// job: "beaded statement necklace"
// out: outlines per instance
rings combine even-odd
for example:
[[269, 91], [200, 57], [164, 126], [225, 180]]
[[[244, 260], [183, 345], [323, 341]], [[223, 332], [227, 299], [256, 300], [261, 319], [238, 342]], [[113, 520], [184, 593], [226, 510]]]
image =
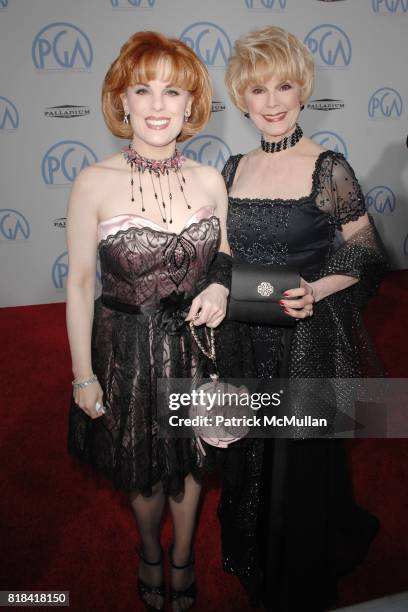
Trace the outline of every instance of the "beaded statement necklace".
[[289, 136], [284, 137], [283, 139], [277, 142], [266, 142], [262, 134], [261, 141], [261, 147], [264, 152], [270, 153], [279, 152], [288, 148], [295, 146], [303, 136], [303, 132], [300, 126], [296, 123], [296, 128], [293, 133]]
[[[170, 178], [170, 172], [174, 173], [177, 179], [178, 186], [188, 209], [192, 209], [186, 198], [183, 186], [186, 182], [181, 169], [186, 159], [177, 149], [170, 158], [157, 160], [148, 158], [141, 156], [130, 144], [120, 150], [131, 169], [131, 201], [135, 202], [134, 193], [134, 172], [137, 171], [142, 212], [145, 212], [144, 193], [142, 185], [142, 177], [146, 172], [149, 174], [154, 194], [163, 222], [172, 224], [172, 201], [173, 197]], [[168, 204], [166, 205], [161, 179], [167, 179]]]

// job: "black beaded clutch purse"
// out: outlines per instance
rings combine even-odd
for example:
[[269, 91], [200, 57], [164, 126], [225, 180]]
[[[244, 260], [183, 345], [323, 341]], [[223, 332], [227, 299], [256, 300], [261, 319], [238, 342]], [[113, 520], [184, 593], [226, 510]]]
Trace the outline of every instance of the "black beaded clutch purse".
[[229, 302], [228, 319], [245, 322], [289, 327], [295, 325], [296, 319], [285, 313], [278, 302], [284, 298], [283, 294], [286, 290], [300, 287], [300, 275], [297, 269], [288, 266], [238, 263], [232, 262], [232, 276]]

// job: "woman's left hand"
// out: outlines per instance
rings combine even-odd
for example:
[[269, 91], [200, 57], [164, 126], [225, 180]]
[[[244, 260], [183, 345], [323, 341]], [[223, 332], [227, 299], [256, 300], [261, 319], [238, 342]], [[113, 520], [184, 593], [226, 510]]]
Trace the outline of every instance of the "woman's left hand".
[[194, 320], [194, 325], [198, 326], [204, 324], [211, 328], [217, 327], [225, 317], [227, 306], [228, 289], [219, 283], [213, 283], [193, 299], [188, 315], [185, 320], [188, 321]]
[[284, 292], [284, 299], [279, 302], [286, 313], [295, 318], [303, 319], [313, 315], [313, 304], [315, 303], [312, 286], [307, 283], [303, 278], [300, 278], [300, 288], [291, 289]]

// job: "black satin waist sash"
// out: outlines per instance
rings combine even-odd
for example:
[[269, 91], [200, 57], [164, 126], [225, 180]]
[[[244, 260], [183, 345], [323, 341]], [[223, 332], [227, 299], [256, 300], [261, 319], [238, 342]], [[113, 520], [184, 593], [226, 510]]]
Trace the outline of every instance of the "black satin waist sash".
[[169, 335], [178, 335], [187, 329], [185, 319], [190, 309], [192, 300], [194, 296], [192, 294], [172, 292], [169, 296], [161, 299], [159, 304], [150, 306], [125, 303], [112, 297], [102, 294], [100, 299], [103, 306], [108, 308], [114, 311], [126, 314], [151, 316], [155, 325]]
[[148, 306], [125, 303], [118, 300], [109, 296], [102, 295], [101, 296], [101, 303], [106, 307], [112, 310], [128, 314], [140, 315], [141, 314], [148, 315], [152, 315], [161, 309], [160, 306]]

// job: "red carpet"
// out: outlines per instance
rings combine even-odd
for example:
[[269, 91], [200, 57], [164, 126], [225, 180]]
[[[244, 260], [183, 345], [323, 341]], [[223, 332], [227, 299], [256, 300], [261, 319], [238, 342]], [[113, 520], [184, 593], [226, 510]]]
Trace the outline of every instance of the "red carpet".
[[[128, 612], [142, 610], [135, 593], [136, 560], [132, 551], [138, 535], [124, 496], [113, 492], [106, 481], [97, 480], [66, 454], [66, 429], [71, 377], [63, 304], [0, 309], [2, 393], [4, 401], [1, 412], [0, 456], [2, 477], [1, 498], [2, 552], [0, 590], [70, 590], [71, 611]], [[364, 564], [342, 581], [340, 605], [344, 605], [408, 589], [408, 440], [358, 440], [349, 443], [353, 467], [356, 496], [359, 502], [379, 517], [382, 528]], [[207, 484], [197, 536], [196, 561], [200, 592], [196, 612], [242, 612], [250, 610], [245, 596], [236, 579], [223, 573], [221, 567], [218, 523], [215, 514], [218, 492], [215, 480]], [[408, 308], [408, 272], [393, 272], [384, 283], [379, 296], [372, 301], [366, 314], [366, 321], [387, 369], [392, 377], [408, 377], [408, 348], [405, 315]], [[166, 518], [164, 540], [166, 546], [170, 539], [169, 522]]]

